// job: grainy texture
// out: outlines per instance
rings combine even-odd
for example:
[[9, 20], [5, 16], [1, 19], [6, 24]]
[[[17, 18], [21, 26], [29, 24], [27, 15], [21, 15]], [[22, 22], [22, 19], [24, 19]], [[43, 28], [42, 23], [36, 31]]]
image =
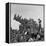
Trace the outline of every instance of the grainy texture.
[[10, 34], [10, 41], [11, 43], [22, 42], [27, 42], [40, 41], [44, 41], [44, 33], [43, 20], [43, 6], [39, 6], [31, 5], [23, 5], [15, 4], [11, 4], [11, 21]]

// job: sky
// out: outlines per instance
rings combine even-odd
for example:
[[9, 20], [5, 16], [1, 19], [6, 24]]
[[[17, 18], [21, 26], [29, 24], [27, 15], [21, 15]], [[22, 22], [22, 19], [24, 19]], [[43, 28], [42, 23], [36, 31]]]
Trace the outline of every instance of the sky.
[[42, 28], [43, 26], [43, 6], [30, 5], [23, 5], [15, 4], [11, 4], [11, 25], [12, 29], [18, 29], [19, 31], [19, 25], [22, 23], [20, 23], [15, 20], [13, 20], [15, 14], [18, 15], [18, 13], [21, 17], [22, 15], [22, 18], [27, 18], [27, 19], [31, 18], [35, 20], [35, 22], [36, 20], [38, 24], [38, 21], [39, 17], [42, 21], [41, 25], [42, 23]]

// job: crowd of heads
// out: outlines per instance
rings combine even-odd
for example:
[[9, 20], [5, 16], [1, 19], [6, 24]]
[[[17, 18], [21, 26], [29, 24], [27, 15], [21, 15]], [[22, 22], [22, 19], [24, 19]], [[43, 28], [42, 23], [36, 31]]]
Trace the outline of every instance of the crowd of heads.
[[35, 20], [30, 18], [29, 20], [25, 18], [23, 19], [24, 18], [20, 18], [22, 17], [18, 15], [17, 17], [15, 13], [14, 20], [15, 20], [21, 23], [19, 26], [19, 30], [13, 30], [11, 27], [10, 34], [10, 40], [12, 43], [17, 42], [26, 42], [39, 41], [44, 41], [44, 27], [43, 29], [41, 25], [41, 21], [42, 20], [38, 19], [39, 23], [39, 26]]

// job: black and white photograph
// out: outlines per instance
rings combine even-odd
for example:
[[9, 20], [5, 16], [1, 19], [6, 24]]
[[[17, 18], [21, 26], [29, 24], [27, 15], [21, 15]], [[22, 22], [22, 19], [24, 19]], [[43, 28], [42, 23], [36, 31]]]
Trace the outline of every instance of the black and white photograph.
[[44, 41], [44, 4], [31, 4], [17, 3], [10, 3], [9, 10], [9, 42], [12, 43], [25, 42], [35, 42], [40, 41], [38, 42], [43, 41]]

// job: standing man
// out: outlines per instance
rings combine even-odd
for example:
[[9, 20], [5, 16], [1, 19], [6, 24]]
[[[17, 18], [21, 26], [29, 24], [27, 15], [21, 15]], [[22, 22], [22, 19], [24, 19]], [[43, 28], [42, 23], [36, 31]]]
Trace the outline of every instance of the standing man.
[[39, 28], [38, 33], [41, 29], [41, 21], [42, 20], [38, 19], [39, 23]]

